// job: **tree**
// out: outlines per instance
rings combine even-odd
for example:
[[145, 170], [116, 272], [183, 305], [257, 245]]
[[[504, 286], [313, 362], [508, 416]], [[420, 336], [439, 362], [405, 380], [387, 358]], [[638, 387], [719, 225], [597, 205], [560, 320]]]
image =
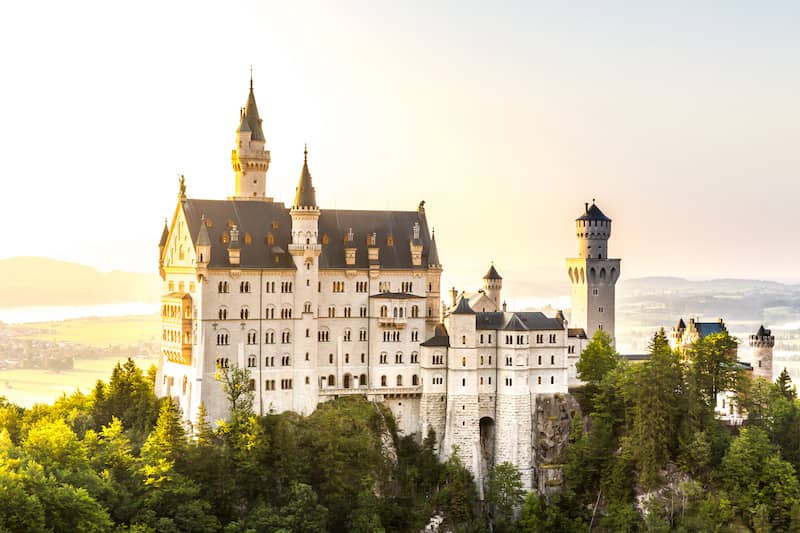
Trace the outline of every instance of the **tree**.
[[792, 385], [792, 381], [790, 376], [785, 366], [784, 368], [776, 381], [776, 385], [779, 391], [787, 400], [791, 400], [795, 399], [796, 395], [796, 391]]
[[496, 532], [511, 531], [514, 520], [515, 511], [520, 507], [524, 500], [525, 494], [522, 483], [521, 474], [517, 467], [508, 462], [504, 462], [491, 469], [489, 479], [486, 500], [491, 510], [491, 514]]
[[251, 380], [250, 371], [246, 368], [242, 368], [234, 364], [231, 368], [225, 367], [218, 370], [217, 374], [217, 378], [223, 381], [224, 390], [230, 406], [231, 419], [234, 420], [252, 415], [253, 411], [254, 397], [254, 393], [251, 384]]
[[691, 367], [695, 376], [703, 399], [708, 406], [715, 406], [717, 394], [722, 391], [734, 390], [736, 384], [739, 371], [736, 358], [737, 352], [737, 340], [725, 331], [709, 335], [696, 341], [688, 350], [691, 362]]
[[612, 345], [612, 339], [602, 330], [597, 330], [589, 343], [581, 354], [579, 360], [576, 364], [578, 378], [585, 382], [592, 387], [596, 387], [608, 373], [616, 367], [619, 362], [619, 355]]
[[632, 383], [633, 414], [632, 445], [642, 485], [647, 488], [655, 486], [658, 480], [658, 472], [670, 458], [676, 446], [676, 432], [680, 419], [680, 412], [682, 381], [682, 372], [679, 358], [670, 347], [663, 327], [654, 336], [650, 344], [650, 359], [637, 368]]

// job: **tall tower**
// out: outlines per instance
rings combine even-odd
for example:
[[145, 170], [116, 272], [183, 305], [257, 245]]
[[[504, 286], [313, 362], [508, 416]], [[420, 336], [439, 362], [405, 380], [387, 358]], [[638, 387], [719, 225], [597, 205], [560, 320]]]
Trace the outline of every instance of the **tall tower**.
[[265, 149], [265, 139], [254, 95], [252, 78], [251, 76], [249, 96], [245, 107], [240, 110], [240, 123], [236, 131], [236, 146], [232, 151], [231, 161], [235, 176], [235, 194], [229, 199], [271, 201], [272, 199], [266, 197], [266, 175], [270, 161], [270, 152]]
[[620, 259], [609, 259], [608, 240], [611, 234], [611, 219], [604, 215], [594, 202], [585, 204], [585, 211], [576, 221], [576, 234], [578, 241], [578, 258], [567, 258], [567, 267], [570, 280], [572, 313], [570, 327], [583, 328], [590, 339], [598, 329], [604, 330], [614, 341], [615, 337], [615, 284], [620, 274]]
[[483, 278], [484, 290], [488, 297], [492, 299], [495, 303], [497, 312], [502, 309], [502, 304], [501, 300], [502, 278], [497, 271], [492, 263], [489, 270]]
[[[317, 343], [318, 325], [315, 315], [318, 311], [319, 301], [318, 285], [319, 281], [319, 257], [321, 253], [321, 244], [318, 237], [318, 225], [320, 214], [307, 161], [307, 150], [304, 150], [304, 161], [293, 205], [290, 211], [292, 240], [288, 247], [296, 268], [295, 274], [294, 307], [299, 313], [302, 309], [299, 320], [295, 321], [295, 354], [306, 354], [294, 357], [292, 363], [295, 383], [302, 383], [303, 376], [309, 376], [311, 383], [318, 383], [318, 347]], [[318, 399], [316, 387], [312, 387], [313, 394], [295, 394], [293, 410], [309, 415], [316, 406]]]
[[763, 377], [769, 381], [773, 381], [772, 366], [774, 341], [775, 339], [770, 330], [766, 329], [762, 324], [756, 334], [750, 336], [749, 340], [749, 344], [751, 348], [751, 363], [753, 367], [753, 377]]

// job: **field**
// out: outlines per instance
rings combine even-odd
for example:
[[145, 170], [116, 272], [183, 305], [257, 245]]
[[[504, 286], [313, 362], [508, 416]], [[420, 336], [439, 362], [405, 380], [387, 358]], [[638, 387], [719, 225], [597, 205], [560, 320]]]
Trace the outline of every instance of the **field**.
[[[28, 407], [41, 402], [50, 403], [60, 396], [64, 392], [71, 393], [77, 390], [88, 392], [93, 388], [97, 379], [108, 380], [112, 370], [118, 359], [109, 357], [100, 359], [76, 359], [74, 369], [60, 372], [55, 372], [38, 369], [20, 369], [0, 370], [0, 396], [4, 396], [10, 401], [22, 406]], [[136, 357], [136, 364], [145, 371], [152, 365], [157, 363], [156, 357]]]
[[141, 316], [107, 317], [92, 317], [61, 321], [25, 324], [26, 328], [38, 330], [38, 332], [28, 336], [28, 338], [58, 342], [70, 342], [95, 347], [105, 347], [113, 345], [133, 346], [142, 343], [159, 342], [160, 322], [159, 315], [145, 315]]

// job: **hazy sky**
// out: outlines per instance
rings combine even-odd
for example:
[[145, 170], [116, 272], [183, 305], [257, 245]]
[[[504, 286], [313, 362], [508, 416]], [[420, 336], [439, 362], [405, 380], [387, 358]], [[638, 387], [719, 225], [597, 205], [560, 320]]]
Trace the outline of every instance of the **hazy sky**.
[[108, 268], [154, 272], [163, 219], [175, 209], [178, 173], [185, 173], [189, 197], [224, 198], [234, 191], [230, 157], [240, 106], [245, 105], [250, 64], [272, 161], [267, 180], [268, 195], [291, 203], [306, 141], [318, 199], [323, 208], [413, 209], [424, 198], [446, 271], [458, 285], [475, 284], [493, 259], [506, 280], [565, 279], [564, 258], [575, 253], [574, 220], [592, 197], [614, 221], [610, 252], [623, 258], [623, 276], [662, 275], [799, 279], [800, 249], [794, 232], [800, 188], [800, 10], [794, 2], [550, 2], [546, 3], [430, 2], [69, 2], [3, 2], [0, 6], [0, 177], [0, 218], [5, 228], [0, 256], [42, 255]]

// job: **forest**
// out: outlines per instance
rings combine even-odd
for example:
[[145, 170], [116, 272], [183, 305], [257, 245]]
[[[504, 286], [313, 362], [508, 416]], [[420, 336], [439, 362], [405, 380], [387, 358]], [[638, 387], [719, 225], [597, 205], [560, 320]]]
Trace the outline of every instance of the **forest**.
[[[435, 515], [441, 532], [800, 531], [800, 404], [786, 372], [774, 383], [751, 378], [736, 361], [736, 339], [724, 334], [707, 336], [682, 353], [671, 350], [663, 330], [652, 336], [649, 361], [630, 365], [620, 358], [602, 331], [595, 336], [581, 356], [577, 369], [586, 386], [575, 392], [583, 412], [574, 414], [569, 441], [562, 452], [563, 485], [547, 498], [523, 491], [519, 472], [508, 462], [493, 467], [481, 502], [472, 476], [454, 454], [440, 463], [435, 450], [436, 435], [400, 435], [389, 409], [360, 397], [348, 397], [325, 403], [307, 418], [294, 413], [254, 416], [246, 369], [233, 368], [220, 377], [233, 412], [229, 421], [215, 425], [201, 412], [193, 424], [184, 424], [175, 403], [153, 396], [154, 368], [145, 373], [131, 360], [116, 365], [108, 382], [98, 381], [92, 393], [64, 395], [52, 404], [24, 409], [0, 398], [0, 531], [273, 532], [420, 532]], [[719, 391], [734, 391], [737, 406], [748, 413], [746, 425], [735, 427], [724, 425], [714, 415], [715, 398]]]

